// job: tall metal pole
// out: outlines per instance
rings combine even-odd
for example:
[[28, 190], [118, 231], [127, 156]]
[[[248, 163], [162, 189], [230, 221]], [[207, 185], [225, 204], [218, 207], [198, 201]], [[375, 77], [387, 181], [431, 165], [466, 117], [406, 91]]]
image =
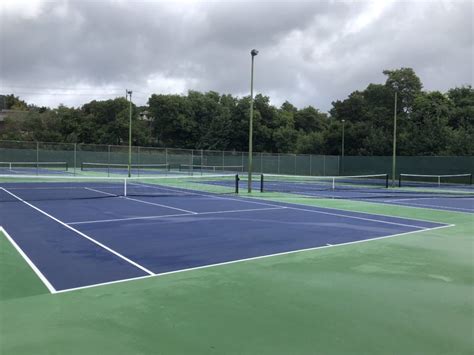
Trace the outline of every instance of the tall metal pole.
[[131, 151], [132, 153], [132, 91], [127, 91], [127, 95], [128, 94], [130, 99], [129, 114], [129, 145], [128, 164], [128, 176], [130, 179], [131, 175], [131, 171], [132, 157]]
[[342, 176], [344, 173], [344, 151], [345, 145], [344, 147], [345, 141], [345, 120], [342, 120], [342, 136], [341, 153], [341, 170]]
[[254, 62], [254, 58], [258, 53], [257, 49], [252, 49], [250, 55], [251, 53], [251, 97], [250, 108], [249, 131], [249, 143], [248, 166], [248, 192], [251, 193], [252, 189], [252, 166], [253, 144], [253, 82]]
[[393, 153], [392, 160], [392, 187], [395, 187], [396, 171], [396, 141], [397, 121], [397, 93], [395, 90], [394, 109], [394, 113], [393, 134], [393, 150], [392, 155]]

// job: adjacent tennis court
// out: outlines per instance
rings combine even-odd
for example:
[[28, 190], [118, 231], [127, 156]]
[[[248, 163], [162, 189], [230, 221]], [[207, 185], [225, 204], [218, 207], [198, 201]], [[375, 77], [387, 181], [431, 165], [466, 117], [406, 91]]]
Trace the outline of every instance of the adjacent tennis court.
[[418, 175], [402, 174], [393, 188], [387, 174], [352, 176], [322, 177], [300, 176], [290, 176], [266, 174], [261, 177], [260, 183], [254, 186], [272, 197], [277, 196], [285, 196], [290, 199], [300, 196], [311, 198], [340, 199], [350, 199], [378, 203], [452, 211], [474, 213], [474, 191], [471, 174], [449, 175]]

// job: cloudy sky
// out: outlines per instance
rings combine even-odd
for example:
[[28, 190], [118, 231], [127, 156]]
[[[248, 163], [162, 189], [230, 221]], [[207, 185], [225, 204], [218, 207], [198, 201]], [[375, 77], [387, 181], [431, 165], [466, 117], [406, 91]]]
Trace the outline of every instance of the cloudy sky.
[[474, 13], [472, 1], [278, 1], [128, 1], [124, 0], [68, 1], [2, 0], [0, 6], [0, 93], [12, 93], [36, 105], [56, 106], [60, 103], [77, 107], [93, 99], [109, 99], [124, 94], [125, 88], [133, 90], [133, 101], [144, 105], [151, 93], [185, 93], [189, 90], [214, 91], [242, 96], [249, 94], [250, 64], [250, 49], [257, 48], [260, 52], [256, 58], [255, 91], [271, 97], [272, 104], [279, 105], [287, 99], [298, 107], [312, 105], [324, 111], [330, 109], [332, 101], [345, 98], [352, 91], [365, 88], [369, 83], [384, 83], [383, 70], [411, 66], [420, 77], [426, 90], [444, 90], [473, 83], [473, 23]]

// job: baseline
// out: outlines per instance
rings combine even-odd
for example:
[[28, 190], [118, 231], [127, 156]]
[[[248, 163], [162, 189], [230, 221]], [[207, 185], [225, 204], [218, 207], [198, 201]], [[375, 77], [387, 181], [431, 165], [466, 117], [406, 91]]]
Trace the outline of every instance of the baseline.
[[323, 249], [338, 247], [355, 244], [358, 244], [372, 241], [385, 239], [423, 232], [426, 232], [455, 226], [454, 224], [445, 225], [421, 230], [412, 231], [377, 237], [354, 241], [347, 242], [336, 244], [327, 244], [323, 246], [314, 247], [295, 250], [246, 258], [218, 263], [188, 268], [149, 275], [133, 278], [89, 285], [57, 291], [57, 293], [64, 293], [103, 286], [151, 278], [192, 271], [227, 265], [273, 257]]

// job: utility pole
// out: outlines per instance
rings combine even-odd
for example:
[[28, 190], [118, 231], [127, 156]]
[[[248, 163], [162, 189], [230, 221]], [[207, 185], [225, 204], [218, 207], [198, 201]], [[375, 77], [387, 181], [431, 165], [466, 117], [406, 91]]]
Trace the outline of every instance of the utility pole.
[[342, 120], [342, 136], [341, 153], [341, 170], [340, 174], [344, 175], [344, 160], [345, 136], [345, 120]]
[[131, 156], [132, 148], [132, 91], [130, 91], [126, 90], [126, 95], [130, 97], [129, 104], [130, 102], [129, 111], [129, 140], [128, 169], [128, 176], [130, 179], [131, 175], [132, 155]]
[[394, 108], [394, 112], [393, 133], [393, 150], [392, 155], [393, 153], [392, 160], [392, 187], [395, 187], [396, 171], [396, 146], [397, 118], [397, 91], [395, 91]]
[[252, 48], [251, 53], [251, 97], [250, 108], [249, 131], [249, 142], [248, 165], [248, 192], [251, 193], [252, 189], [252, 167], [253, 145], [253, 100], [253, 83], [254, 61], [254, 57], [258, 54], [258, 50]]

